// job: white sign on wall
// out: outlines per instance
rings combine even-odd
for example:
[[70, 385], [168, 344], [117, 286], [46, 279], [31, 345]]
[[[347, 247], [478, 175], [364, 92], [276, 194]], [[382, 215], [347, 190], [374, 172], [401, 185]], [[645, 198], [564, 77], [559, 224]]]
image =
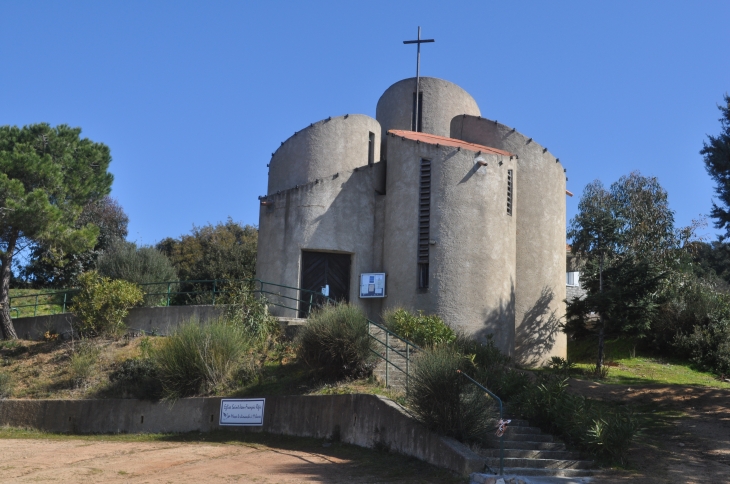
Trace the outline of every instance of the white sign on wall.
[[361, 273], [360, 290], [360, 298], [381, 298], [385, 297], [385, 273]]
[[219, 424], [222, 426], [263, 426], [265, 398], [259, 398], [257, 399], [221, 399]]

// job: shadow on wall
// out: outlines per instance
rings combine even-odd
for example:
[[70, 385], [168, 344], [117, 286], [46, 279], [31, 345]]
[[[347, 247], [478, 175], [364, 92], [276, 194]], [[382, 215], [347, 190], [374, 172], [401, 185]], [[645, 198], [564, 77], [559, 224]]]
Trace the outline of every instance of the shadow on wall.
[[489, 335], [493, 335], [495, 345], [510, 357], [514, 357], [515, 325], [515, 292], [514, 283], [512, 281], [509, 300], [500, 302], [499, 306], [489, 311], [484, 312], [482, 329], [475, 332], [472, 336], [480, 341], [486, 341]]
[[516, 331], [515, 345], [516, 363], [524, 366], [533, 367], [541, 363], [544, 355], [548, 354], [553, 348], [558, 334], [561, 330], [561, 318], [556, 315], [556, 310], [550, 311], [550, 304], [555, 298], [554, 292], [546, 285], [542, 290], [541, 295], [531, 309], [526, 312], [522, 321]]

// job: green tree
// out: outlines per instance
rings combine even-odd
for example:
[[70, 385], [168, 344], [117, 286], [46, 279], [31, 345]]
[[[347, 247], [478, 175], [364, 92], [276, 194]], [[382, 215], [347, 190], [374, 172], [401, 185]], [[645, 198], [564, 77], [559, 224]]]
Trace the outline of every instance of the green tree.
[[[693, 226], [675, 230], [673, 212], [669, 207], [667, 194], [654, 177], [646, 177], [637, 172], [633, 172], [611, 185], [607, 191], [598, 180], [587, 186], [579, 204], [579, 213], [571, 222], [568, 235], [572, 240], [573, 249], [585, 262], [582, 281], [587, 293], [586, 298], [570, 300], [566, 309], [566, 331], [576, 333], [592, 330], [598, 333], [597, 372], [603, 365], [603, 346], [606, 333], [628, 334], [640, 337], [647, 336], [661, 300], [661, 292], [668, 275], [688, 259], [684, 249], [694, 234]], [[599, 318], [597, 324], [593, 324], [597, 314]]]
[[[119, 239], [114, 239], [108, 243], [107, 249], [99, 257], [97, 263], [98, 272], [103, 276], [113, 279], [128, 281], [143, 286], [144, 292], [148, 294], [145, 298], [145, 304], [151, 306], [157, 305], [165, 301], [164, 293], [169, 289], [167, 284], [145, 285], [151, 283], [158, 283], [174, 281], [178, 280], [177, 271], [169, 259], [160, 251], [152, 246], [143, 246], [139, 247], [134, 243]], [[174, 294], [179, 289], [176, 283], [168, 286]]]
[[0, 126], [0, 327], [4, 339], [17, 338], [10, 316], [9, 305], [9, 287], [14, 256], [36, 243], [46, 243], [59, 260], [66, 254], [82, 252], [94, 246], [99, 228], [90, 223], [81, 228], [75, 228], [74, 224], [85, 205], [109, 194], [113, 177], [107, 170], [112, 158], [108, 146], [80, 137], [81, 129], [62, 125], [54, 127], [44, 123], [22, 127]]
[[[256, 226], [247, 225], [243, 226], [235, 222], [229, 217], [226, 223], [210, 224], [200, 227], [193, 227], [192, 233], [175, 239], [169, 238], [164, 239], [155, 246], [170, 259], [177, 270], [180, 280], [213, 280], [218, 279], [241, 280], [253, 278], [255, 273], [258, 233]], [[199, 286], [181, 286], [180, 291], [207, 290], [211, 288]]]
[[586, 318], [594, 312], [599, 313], [597, 371], [602, 367], [604, 356], [604, 344], [606, 321], [606, 315], [598, 309], [604, 299], [603, 273], [606, 259], [615, 257], [622, 240], [620, 228], [620, 220], [616, 217], [614, 200], [598, 179], [586, 186], [579, 204], [579, 212], [571, 222], [568, 236], [572, 241], [572, 251], [594, 267], [597, 259], [598, 288], [591, 283], [588, 297], [568, 302], [566, 315], [568, 319], [566, 331], [575, 331], [577, 325], [586, 328]]
[[113, 198], [107, 196], [100, 199], [87, 203], [83, 208], [74, 225], [76, 229], [84, 228], [88, 224], [93, 224], [99, 228], [99, 235], [94, 247], [84, 252], [64, 254], [62, 260], [57, 260], [51, 245], [47, 243], [37, 243], [33, 245], [30, 255], [28, 264], [22, 269], [21, 273], [25, 281], [35, 287], [53, 287], [60, 288], [69, 287], [76, 284], [79, 275], [95, 268], [99, 256], [107, 251], [116, 240], [123, 240], [128, 234], [128, 217], [119, 203]]
[[713, 201], [711, 212], [711, 217], [716, 219], [715, 226], [726, 231], [725, 238], [730, 234], [730, 97], [726, 94], [724, 98], [726, 106], [717, 106], [722, 114], [719, 120], [721, 124], [721, 133], [717, 136], [708, 135], [708, 140], [703, 143], [703, 147], [700, 152], [703, 156], [707, 172], [716, 183], [715, 192], [719, 198], [720, 206]]

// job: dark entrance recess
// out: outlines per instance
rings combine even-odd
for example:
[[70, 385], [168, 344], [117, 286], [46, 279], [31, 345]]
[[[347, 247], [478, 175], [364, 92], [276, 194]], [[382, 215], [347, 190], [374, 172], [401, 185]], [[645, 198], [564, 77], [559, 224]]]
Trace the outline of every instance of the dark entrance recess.
[[[339, 301], [349, 302], [351, 255], [347, 254], [311, 251], [302, 251], [301, 288], [314, 291], [320, 292], [324, 286], [329, 285], [329, 298]], [[306, 317], [309, 307], [308, 303], [300, 303], [300, 317]], [[313, 306], [320, 306], [324, 303], [324, 299], [320, 297], [313, 301]], [[300, 299], [309, 301], [309, 294], [302, 292]]]

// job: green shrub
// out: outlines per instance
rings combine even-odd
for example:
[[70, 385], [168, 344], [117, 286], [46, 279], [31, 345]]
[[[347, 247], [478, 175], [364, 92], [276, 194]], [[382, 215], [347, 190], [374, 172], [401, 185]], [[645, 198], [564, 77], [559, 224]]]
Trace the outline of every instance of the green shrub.
[[730, 374], [730, 320], [717, 320], [713, 318], [705, 324], [695, 326], [689, 335], [680, 334], [676, 337], [675, 344], [685, 352], [689, 354], [690, 360], [702, 369], [714, 372], [718, 374]]
[[227, 319], [231, 322], [242, 326], [245, 331], [255, 339], [261, 341], [271, 338], [275, 339], [280, 335], [281, 329], [277, 319], [269, 313], [266, 299], [262, 297], [257, 297], [251, 290], [249, 283], [239, 283], [230, 287], [222, 303], [228, 305]]
[[94, 373], [95, 366], [101, 350], [88, 341], [82, 341], [75, 346], [71, 355], [69, 365], [69, 374], [73, 385], [79, 387], [84, 385], [91, 377]]
[[[143, 246], [139, 247], [134, 243], [119, 239], [114, 239], [109, 242], [107, 249], [97, 259], [97, 269], [100, 274], [111, 279], [119, 279], [140, 285], [144, 284], [174, 281], [178, 279], [177, 272], [172, 263], [164, 253], [151, 246]], [[145, 293], [152, 293], [144, 298], [146, 306], [166, 305], [168, 284], [153, 284], [145, 286]], [[178, 285], [173, 283], [170, 287], [170, 292], [174, 293], [178, 291]]]
[[661, 306], [653, 327], [653, 338], [651, 342], [653, 347], [663, 353], [688, 358], [703, 369], [720, 374], [730, 372], [730, 294], [722, 292], [717, 283], [707, 280], [703, 280], [687, 274], [677, 275], [667, 293], [667, 301]]
[[[568, 443], [606, 462], [621, 462], [625, 457], [632, 440], [638, 429], [638, 422], [630, 410], [590, 400], [568, 393], [566, 380], [554, 374], [538, 376], [535, 382], [527, 373], [509, 367], [510, 358], [500, 352], [490, 337], [482, 343], [459, 333], [452, 343], [424, 348], [415, 356], [408, 400], [410, 408], [430, 429], [465, 442], [480, 442], [491, 435], [497, 415], [495, 403], [470, 382], [457, 376], [457, 370], [461, 370], [509, 403], [511, 414], [528, 419], [531, 423], [560, 436]], [[559, 374], [572, 369], [571, 363], [561, 358], [551, 361]]]
[[129, 309], [142, 301], [142, 293], [138, 286], [129, 282], [120, 280], [111, 280], [93, 271], [79, 276], [80, 292], [75, 295], [70, 309], [78, 318], [75, 329], [83, 336], [96, 336], [100, 335], [117, 336], [123, 332], [126, 327], [123, 321]]
[[258, 368], [248, 350], [252, 347], [252, 341], [240, 326], [224, 322], [201, 325], [193, 320], [177, 328], [173, 334], [162, 340], [161, 344], [154, 348], [152, 358], [156, 367], [165, 397], [173, 399], [188, 396], [208, 394], [227, 389], [235, 380], [248, 381], [256, 375]]
[[158, 400], [162, 395], [162, 385], [159, 379], [157, 368], [152, 360], [143, 356], [142, 358], [138, 358], [128, 359], [122, 362], [117, 369], [110, 373], [109, 378], [113, 388], [124, 397], [134, 397], [132, 398]]
[[9, 374], [0, 371], [0, 399], [7, 398], [12, 395], [13, 385], [12, 380]]
[[371, 373], [374, 363], [372, 350], [373, 344], [368, 334], [368, 325], [366, 316], [360, 308], [347, 304], [338, 304], [325, 307], [311, 314], [306, 325], [302, 328], [297, 336], [295, 343], [298, 358], [316, 371], [322, 379], [335, 379], [365, 376]]
[[471, 361], [451, 345], [440, 345], [420, 350], [413, 362], [414, 369], [407, 398], [410, 407], [421, 421], [430, 429], [441, 434], [453, 437], [463, 442], [483, 441], [494, 424], [494, 418], [498, 415], [491, 399], [486, 396], [475, 385], [459, 375], [456, 370], [467, 370], [473, 367]]
[[629, 408], [623, 407], [614, 407], [609, 404], [589, 400], [581, 396], [567, 392], [567, 380], [545, 375], [536, 384], [526, 386], [523, 390], [509, 405], [522, 417], [529, 419], [531, 423], [561, 437], [565, 442], [591, 454], [600, 460], [612, 463], [623, 463], [633, 438], [639, 429], [637, 419]]
[[435, 315], [424, 315], [420, 310], [416, 315], [402, 308], [384, 312], [383, 319], [387, 327], [392, 331], [403, 338], [411, 341], [420, 346], [431, 346], [439, 344], [452, 342], [456, 339], [456, 335], [452, 329], [444, 323], [442, 319]]

